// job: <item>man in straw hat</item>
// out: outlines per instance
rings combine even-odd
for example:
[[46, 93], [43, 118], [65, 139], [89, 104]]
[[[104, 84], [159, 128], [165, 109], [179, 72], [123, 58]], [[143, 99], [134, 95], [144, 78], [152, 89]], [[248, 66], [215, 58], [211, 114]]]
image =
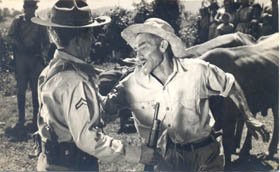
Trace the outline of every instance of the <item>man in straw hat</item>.
[[147, 142], [152, 124], [154, 111], [154, 105], [159, 103], [158, 118], [160, 121], [160, 136], [157, 142], [157, 148], [161, 150], [162, 158], [156, 167], [157, 170], [168, 171], [222, 171], [224, 167], [224, 159], [221, 142], [216, 137], [212, 129], [214, 121], [209, 109], [209, 97], [217, 95], [224, 96], [229, 96], [232, 100], [243, 113], [245, 120], [250, 131], [257, 137], [257, 132], [262, 136], [264, 141], [268, 141], [269, 136], [262, 123], [253, 118], [241, 89], [232, 75], [223, 71], [217, 67], [204, 61], [196, 59], [182, 59], [186, 54], [184, 45], [180, 38], [174, 34], [174, 29], [166, 22], [158, 18], [151, 18], [146, 20], [143, 24], [134, 24], [123, 30], [122, 36], [127, 42], [137, 53], [137, 64], [135, 71], [122, 80], [112, 93], [108, 97], [107, 104], [103, 107], [110, 113], [124, 106], [130, 107], [133, 112], [137, 130], [141, 137]]
[[38, 111], [39, 106], [38, 106], [37, 83], [38, 77], [44, 66], [43, 53], [49, 42], [48, 36], [46, 28], [35, 24], [31, 22], [31, 18], [35, 16], [35, 11], [37, 8], [37, 0], [24, 0], [23, 6], [24, 14], [19, 16], [13, 21], [8, 33], [8, 39], [13, 47], [15, 62], [15, 75], [17, 83], [17, 92], [18, 110], [19, 118], [15, 128], [19, 128], [19, 135], [22, 130], [25, 122], [25, 95], [29, 83], [31, 89], [32, 95], [33, 111], [32, 130], [35, 131], [37, 130], [36, 125], [36, 119]]
[[110, 18], [105, 16], [93, 18], [88, 5], [84, 0], [59, 0], [54, 5], [48, 18], [43, 18], [44, 15], [39, 13], [39, 17], [32, 18], [32, 22], [44, 26], [48, 26], [50, 35], [57, 47], [54, 57], [40, 75], [38, 83], [40, 108], [38, 120], [38, 132], [41, 138], [42, 150], [38, 158], [37, 171], [44, 171], [48, 170], [53, 171], [60, 170], [58, 171], [73, 170], [84, 171], [89, 170], [94, 171], [98, 171], [98, 165], [97, 158], [103, 161], [114, 162], [123, 159], [134, 162], [153, 163], [157, 156], [156, 152], [144, 145], [140, 147], [123, 144], [120, 140], [113, 139], [102, 132], [101, 110], [101, 106], [96, 87], [96, 70], [90, 65], [82, 61], [89, 56], [91, 47], [92, 37], [91, 28], [103, 25], [110, 22]]

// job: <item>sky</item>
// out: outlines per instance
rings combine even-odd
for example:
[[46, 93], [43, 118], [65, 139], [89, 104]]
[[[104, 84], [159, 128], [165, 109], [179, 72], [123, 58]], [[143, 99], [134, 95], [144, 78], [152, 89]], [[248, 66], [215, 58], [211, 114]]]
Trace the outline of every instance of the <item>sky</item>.
[[[131, 9], [132, 9], [132, 5], [135, 1], [135, 3], [140, 2], [140, 0], [87, 0], [87, 2], [92, 9], [109, 6], [120, 6], [124, 8]], [[23, 0], [0, 0], [0, 8], [4, 7], [13, 8], [19, 10], [23, 9], [22, 8]], [[200, 6], [201, 6], [201, 1], [203, 0], [181, 0], [185, 5], [185, 9], [189, 11], [196, 12], [197, 12]], [[50, 7], [58, 0], [40, 0], [39, 4], [39, 9], [42, 9]], [[265, 4], [267, 3], [271, 0], [255, 0], [255, 2], [260, 2], [258, 3]], [[151, 0], [145, 0], [148, 2], [153, 1]], [[223, 0], [219, 0], [221, 1]]]

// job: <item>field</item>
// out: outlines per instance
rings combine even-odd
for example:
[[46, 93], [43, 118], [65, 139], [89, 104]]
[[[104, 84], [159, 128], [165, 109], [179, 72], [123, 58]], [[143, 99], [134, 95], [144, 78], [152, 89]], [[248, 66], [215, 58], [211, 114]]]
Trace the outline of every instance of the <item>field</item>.
[[[25, 140], [18, 142], [13, 142], [9, 140], [9, 136], [8, 131], [13, 126], [17, 119], [17, 108], [16, 97], [14, 94], [14, 89], [10, 86], [8, 90], [3, 90], [3, 87], [2, 88], [0, 94], [0, 171], [36, 171], [36, 158], [30, 159], [28, 155], [32, 151], [33, 143], [30, 134]], [[232, 157], [234, 161], [232, 167], [229, 171], [274, 171], [279, 170], [278, 155], [272, 160], [263, 160], [260, 158], [262, 152], [267, 150], [268, 145], [267, 143], [263, 144], [261, 140], [253, 140], [253, 149], [251, 152], [251, 156], [240, 160], [237, 154]], [[122, 161], [118, 163], [110, 163], [100, 162], [100, 171], [143, 171], [143, 165], [130, 163]], [[126, 142], [131, 142], [134, 144], [140, 144], [140, 140], [136, 134], [131, 134], [127, 135], [123, 134], [116, 134], [119, 128], [119, 121], [117, 120], [113, 122], [108, 124], [105, 129], [105, 133], [122, 140]], [[264, 118], [265, 117], [258, 116], [258, 119], [263, 122], [270, 131], [272, 131], [273, 119], [271, 111], [268, 116]], [[31, 113], [32, 115], [31, 101], [30, 97], [31, 97], [30, 91], [28, 91], [27, 96], [27, 106], [26, 113], [29, 121], [26, 123], [31, 123]], [[1, 77], [0, 85], [3, 86], [11, 85], [14, 86], [15, 82], [11, 74], [7, 74], [8, 76], [4, 81]]]

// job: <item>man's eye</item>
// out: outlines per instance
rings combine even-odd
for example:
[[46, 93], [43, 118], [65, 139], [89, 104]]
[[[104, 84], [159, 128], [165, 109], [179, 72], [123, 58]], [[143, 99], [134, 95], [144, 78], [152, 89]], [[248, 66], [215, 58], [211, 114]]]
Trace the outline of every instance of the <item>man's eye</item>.
[[145, 45], [141, 46], [137, 48], [138, 50], [137, 51], [146, 49], [147, 47], [148, 46]]

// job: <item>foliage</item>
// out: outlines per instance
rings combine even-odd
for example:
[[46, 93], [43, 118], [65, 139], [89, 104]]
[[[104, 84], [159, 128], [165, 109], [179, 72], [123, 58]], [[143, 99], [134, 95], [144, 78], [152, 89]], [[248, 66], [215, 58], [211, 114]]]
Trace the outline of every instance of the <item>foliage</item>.
[[152, 4], [145, 1], [146, 0], [142, 0], [138, 3], [134, 3], [133, 5], [135, 10], [136, 11], [134, 16], [133, 19], [133, 23], [142, 23], [147, 19], [151, 17], [152, 17], [153, 13], [153, 8]]
[[[93, 62], [96, 64], [100, 64], [106, 62], [117, 62], [121, 59], [126, 58], [132, 55], [132, 50], [121, 37], [121, 31], [128, 26], [135, 23], [142, 23], [148, 18], [153, 17], [157, 17], [161, 18], [165, 20], [172, 25], [175, 31], [182, 39], [186, 44], [187, 47], [193, 45], [196, 38], [196, 23], [194, 14], [184, 12], [183, 6], [179, 0], [156, 0], [153, 2], [147, 2], [146, 0], [142, 0], [138, 3], [133, 4], [134, 9], [130, 10], [124, 9], [120, 7], [115, 7], [109, 10], [104, 11], [102, 15], [109, 15], [112, 19], [111, 23], [102, 27], [94, 28], [94, 42], [92, 46], [92, 51], [91, 56], [86, 60], [89, 62]], [[6, 61], [11, 55], [9, 48], [7, 47], [1, 50], [6, 55], [0, 55], [0, 58], [2, 62], [0, 68], [4, 70], [3, 65], [7, 63], [2, 61]], [[12, 15], [18, 12], [12, 10], [8, 11], [6, 10], [5, 14]], [[0, 17], [2, 13], [0, 9]], [[98, 16], [102, 14], [94, 14]]]
[[13, 74], [8, 71], [3, 71], [1, 72], [0, 73], [0, 93], [5, 96], [9, 96], [17, 94], [16, 93], [16, 82], [14, 78]]
[[153, 9], [153, 16], [159, 18], [160, 18], [168, 22], [174, 29], [176, 34], [177, 34], [180, 28], [180, 22], [181, 6], [178, 0], [156, 0], [152, 3]]
[[194, 45], [198, 36], [197, 35], [197, 15], [195, 15], [189, 12], [185, 12], [182, 19], [181, 26], [179, 33], [180, 38], [185, 42], [186, 47], [190, 47]]
[[107, 61], [115, 61], [121, 58], [128, 56], [130, 49], [126, 42], [122, 39], [121, 35], [121, 31], [129, 25], [131, 24], [131, 12], [122, 8], [118, 7], [114, 9], [112, 9], [108, 12], [105, 13], [105, 15], [109, 15], [111, 18], [111, 23], [106, 26], [96, 29], [95, 36], [96, 39], [93, 48], [95, 51], [93, 57], [93, 61], [97, 62], [98, 63]]
[[0, 22], [1, 22], [5, 21], [7, 17], [14, 17], [22, 12], [19, 11], [14, 9], [4, 8], [0, 8]]

